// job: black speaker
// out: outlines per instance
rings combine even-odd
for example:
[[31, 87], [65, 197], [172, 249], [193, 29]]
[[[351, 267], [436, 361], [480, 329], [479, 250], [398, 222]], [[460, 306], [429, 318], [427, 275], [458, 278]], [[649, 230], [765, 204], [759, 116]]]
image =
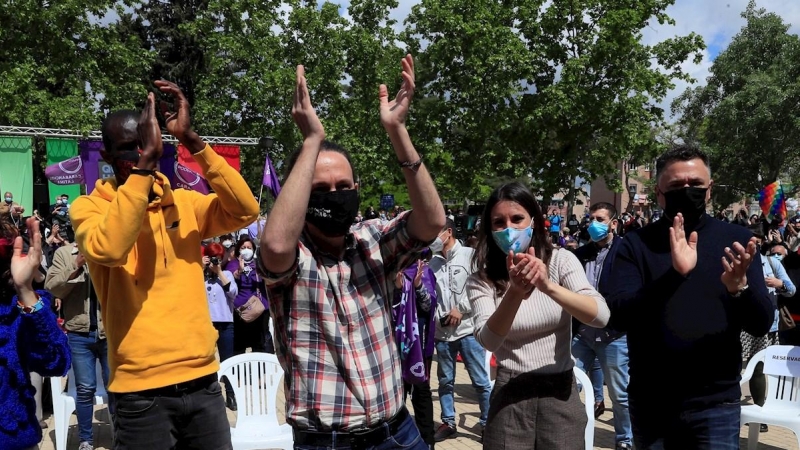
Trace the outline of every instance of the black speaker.
[[[40, 184], [36, 183], [33, 187], [33, 200], [34, 208], [38, 210], [43, 218], [48, 215], [49, 209], [49, 185], [46, 183]], [[32, 214], [32, 210], [30, 213]]]

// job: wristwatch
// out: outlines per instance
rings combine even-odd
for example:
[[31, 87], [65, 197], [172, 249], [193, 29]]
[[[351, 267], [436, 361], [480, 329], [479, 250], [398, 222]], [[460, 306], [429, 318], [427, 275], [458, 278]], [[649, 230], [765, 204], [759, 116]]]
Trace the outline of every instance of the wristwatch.
[[42, 309], [44, 304], [40, 296], [36, 294], [37, 298], [37, 302], [32, 306], [28, 306], [24, 305], [21, 301], [18, 301], [17, 306], [23, 314], [30, 314], [38, 311]]
[[147, 176], [151, 176], [155, 177], [156, 176], [156, 172], [155, 170], [136, 168], [138, 167], [134, 167], [130, 169], [130, 174], [140, 175]]
[[735, 293], [734, 294], [730, 294], [730, 296], [734, 298], [739, 298], [748, 288], [749, 290], [749, 285], [746, 285], [740, 289]]

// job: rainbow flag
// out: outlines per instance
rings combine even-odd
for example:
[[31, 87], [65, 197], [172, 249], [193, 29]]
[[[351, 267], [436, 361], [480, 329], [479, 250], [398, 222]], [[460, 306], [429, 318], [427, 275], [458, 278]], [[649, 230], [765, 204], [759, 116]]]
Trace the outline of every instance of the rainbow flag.
[[786, 198], [782, 188], [780, 182], [776, 181], [762, 189], [759, 193], [759, 204], [763, 213], [770, 220], [777, 215], [780, 215], [782, 219], [786, 220], [787, 216]]

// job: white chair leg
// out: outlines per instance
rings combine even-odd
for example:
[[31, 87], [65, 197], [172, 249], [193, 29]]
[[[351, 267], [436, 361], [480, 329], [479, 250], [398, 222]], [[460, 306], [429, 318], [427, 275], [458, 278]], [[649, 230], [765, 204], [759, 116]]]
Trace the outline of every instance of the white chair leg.
[[58, 410], [54, 411], [54, 425], [56, 437], [56, 450], [67, 450], [67, 442], [69, 426], [69, 420], [71, 412], [67, 406], [63, 404], [60, 404]]
[[760, 423], [749, 422], [748, 441], [748, 450], [755, 450], [757, 449], [760, 430]]

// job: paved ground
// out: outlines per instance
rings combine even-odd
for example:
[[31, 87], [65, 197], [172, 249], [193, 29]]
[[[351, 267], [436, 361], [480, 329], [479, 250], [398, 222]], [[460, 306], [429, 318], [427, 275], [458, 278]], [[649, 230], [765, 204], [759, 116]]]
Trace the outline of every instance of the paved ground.
[[[479, 417], [475, 394], [463, 365], [459, 364], [457, 368], [456, 390], [456, 405], [459, 433], [456, 438], [437, 444], [437, 448], [443, 450], [476, 450], [482, 447], [478, 440], [476, 425]], [[794, 434], [789, 430], [771, 426], [769, 432], [761, 434], [758, 450], [800, 450]], [[607, 412], [600, 417], [595, 426], [595, 449], [614, 449], [613, 415], [610, 406], [610, 401], [606, 395]], [[111, 428], [107, 421], [107, 412], [104, 406], [95, 409], [95, 421], [94, 428], [96, 449], [111, 449]], [[52, 417], [45, 417], [50, 428], [45, 430], [45, 436], [40, 448], [41, 450], [55, 450], [55, 437]], [[72, 415], [67, 450], [75, 450], [78, 446], [78, 436], [75, 416]], [[436, 380], [433, 380], [435, 417], [439, 418], [440, 408], [436, 391]], [[741, 427], [741, 448], [747, 448], [747, 428]], [[278, 405], [282, 422], [284, 407], [282, 391], [280, 391]], [[227, 411], [232, 427], [236, 419], [235, 413]], [[432, 373], [436, 373], [435, 362]]]

